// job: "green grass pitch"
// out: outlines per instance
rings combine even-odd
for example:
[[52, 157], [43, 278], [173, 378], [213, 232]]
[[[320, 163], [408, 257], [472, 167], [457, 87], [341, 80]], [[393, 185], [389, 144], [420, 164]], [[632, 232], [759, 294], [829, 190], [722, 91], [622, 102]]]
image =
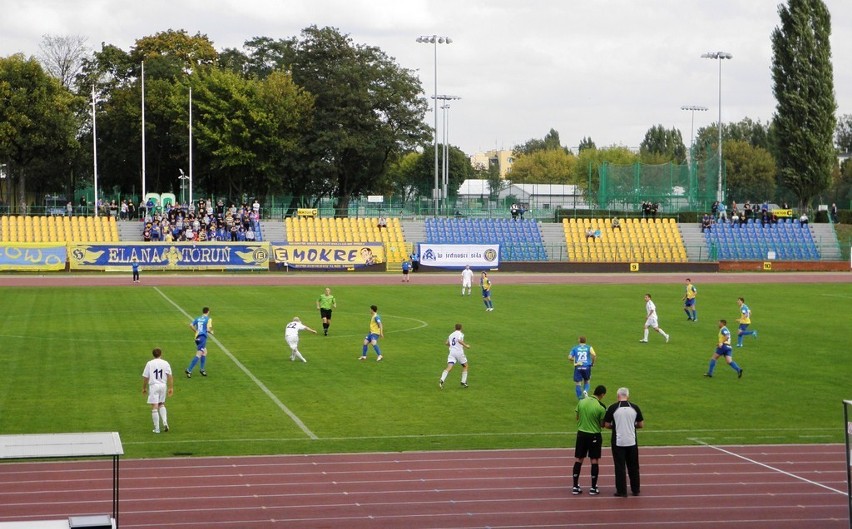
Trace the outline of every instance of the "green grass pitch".
[[[591, 383], [608, 386], [607, 404], [614, 401], [617, 387], [627, 386], [647, 419], [639, 440], [643, 445], [842, 442], [842, 399], [852, 397], [852, 361], [850, 357], [852, 293], [851, 284], [698, 284], [698, 323], [688, 322], [681, 308], [682, 284], [616, 285], [502, 285], [495, 279], [493, 312], [485, 312], [478, 292], [463, 298], [457, 285], [338, 286], [332, 289], [338, 301], [329, 337], [323, 337], [315, 302], [321, 287], [175, 287], [1, 288], [0, 341], [4, 383], [0, 387], [0, 430], [1, 434], [94, 431], [119, 431], [128, 457], [143, 457], [574, 446], [576, 396], [566, 355], [580, 334], [585, 335], [599, 355]], [[153, 435], [149, 408], [141, 391], [141, 373], [153, 347], [161, 347], [175, 374], [175, 394], [167, 400], [171, 433]], [[733, 354], [746, 373], [741, 380], [722, 362], [712, 380], [702, 377], [715, 346], [718, 318], [726, 318], [734, 331], [738, 296], [745, 296], [760, 338], [749, 338]], [[195, 351], [189, 321], [210, 305], [216, 335], [209, 342], [208, 377], [182, 375]], [[460, 321], [470, 347], [470, 388], [459, 387], [460, 367], [453, 370], [443, 391], [437, 383], [448, 354], [443, 342]], [[371, 348], [367, 362], [358, 362], [372, 304], [378, 305], [387, 334], [380, 344], [385, 360], [377, 364]], [[300, 348], [308, 363], [290, 362], [282, 327], [296, 315], [321, 334], [301, 333]], [[645, 291], [653, 293], [662, 328], [672, 336], [669, 344], [653, 332], [649, 344], [641, 344]]]

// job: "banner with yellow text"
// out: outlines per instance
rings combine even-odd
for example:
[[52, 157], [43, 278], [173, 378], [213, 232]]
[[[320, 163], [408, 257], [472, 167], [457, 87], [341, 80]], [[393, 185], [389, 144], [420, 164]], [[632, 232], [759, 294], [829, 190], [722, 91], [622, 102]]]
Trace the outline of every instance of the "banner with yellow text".
[[5, 243], [0, 246], [0, 270], [7, 271], [58, 271], [66, 269], [67, 249], [65, 244], [49, 243]]
[[70, 269], [104, 270], [111, 269], [130, 269], [134, 257], [140, 265], [149, 270], [181, 270], [268, 269], [269, 261], [268, 243], [240, 243], [236, 244], [215, 242], [173, 242], [169, 243], [96, 244], [69, 244]]
[[385, 262], [384, 246], [380, 243], [353, 244], [345, 243], [306, 243], [302, 244], [272, 243], [271, 250], [273, 261], [280, 265], [285, 265], [291, 268], [322, 269], [346, 269], [363, 268]]

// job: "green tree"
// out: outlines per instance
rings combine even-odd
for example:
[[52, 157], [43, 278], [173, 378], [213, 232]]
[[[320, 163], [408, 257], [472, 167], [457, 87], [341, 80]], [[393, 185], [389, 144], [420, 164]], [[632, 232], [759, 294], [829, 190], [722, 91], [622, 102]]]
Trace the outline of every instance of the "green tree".
[[[217, 69], [204, 69], [192, 78], [194, 106], [198, 117], [193, 123], [194, 139], [200, 152], [204, 153], [205, 160], [201, 183], [204, 189], [214, 196], [240, 196], [245, 193], [263, 197], [271, 192], [312, 193], [311, 189], [294, 189], [287, 176], [293, 172], [299, 150], [300, 130], [310, 124], [312, 97], [295, 85], [288, 74], [276, 72], [262, 80], [246, 78], [229, 70]], [[179, 105], [184, 97], [181, 90], [174, 105]], [[187, 117], [181, 116], [178, 121], [188, 127]]]
[[788, 5], [779, 5], [780, 27], [775, 28], [771, 37], [773, 53], [772, 67], [773, 89], [777, 102], [774, 118], [776, 129], [781, 177], [785, 185], [795, 193], [800, 205], [810, 205], [812, 199], [827, 188], [830, 176], [837, 163], [833, 141], [836, 105], [833, 82], [830, 39], [831, 27], [830, 14], [822, 0], [788, 0]]
[[662, 125], [655, 125], [647, 131], [643, 140], [640, 145], [640, 155], [645, 163], [660, 163], [672, 161], [679, 164], [684, 162], [686, 158], [686, 151], [680, 131], [674, 128], [666, 130]]
[[839, 153], [852, 153], [852, 114], [844, 114], [838, 118], [835, 134], [835, 144]]
[[517, 157], [505, 178], [515, 183], [543, 183], [566, 184], [572, 181], [572, 175], [577, 162], [577, 158], [561, 149], [550, 149], [546, 150], [540, 150]]
[[286, 65], [292, 63], [295, 46], [295, 39], [281, 39], [275, 40], [268, 37], [256, 37], [245, 42], [242, 50], [228, 48], [219, 53], [219, 63], [222, 67], [241, 74], [247, 77], [265, 78], [275, 71], [283, 69]]
[[141, 64], [141, 62], [162, 57], [173, 57], [182, 65], [188, 68], [194, 68], [198, 66], [211, 66], [217, 63], [218, 54], [209, 38], [201, 33], [191, 36], [184, 30], [167, 30], [150, 36], [146, 36], [137, 40], [130, 52], [130, 57], [134, 64]]
[[323, 193], [335, 196], [337, 215], [347, 215], [349, 201], [353, 196], [383, 192], [393, 187], [386, 177], [390, 164], [402, 154], [427, 141], [429, 132], [423, 120], [428, 102], [420, 96], [422, 89], [419, 80], [408, 70], [401, 67], [378, 48], [353, 43], [351, 38], [334, 28], [318, 28], [314, 26], [304, 30], [296, 42], [293, 62], [289, 66], [295, 82], [315, 96], [313, 126], [303, 131], [302, 140], [303, 161], [300, 174], [293, 176], [301, 181], [319, 180], [324, 183]]
[[774, 159], [767, 149], [754, 146], [744, 140], [728, 140], [724, 144], [726, 167], [726, 191], [725, 196], [732, 200], [742, 203], [748, 200], [759, 202], [775, 196], [776, 177], [776, 164]]
[[591, 138], [592, 137], [583, 137], [579, 144], [578, 149], [578, 153], [586, 149], [594, 149], [596, 148], [595, 144]]
[[[405, 185], [412, 189], [420, 197], [431, 197], [434, 184], [434, 148], [431, 144], [423, 148], [423, 152], [418, 154], [414, 162]], [[474, 170], [466, 154], [458, 148], [451, 145], [449, 149], [448, 184], [448, 194], [450, 199], [457, 197], [459, 188], [465, 180], [474, 176]], [[443, 147], [439, 145], [439, 169], [444, 167]], [[395, 181], [390, 177], [389, 180]]]
[[48, 75], [34, 58], [27, 59], [18, 54], [5, 58], [0, 58], [0, 159], [9, 165], [4, 169], [17, 191], [17, 200], [7, 197], [11, 205], [25, 203], [27, 188], [31, 187], [37, 196], [60, 190], [67, 182], [72, 159], [80, 146], [76, 137], [79, 126], [76, 113], [82, 106], [82, 102], [65, 89], [58, 80]]
[[566, 153], [571, 151], [561, 145], [558, 132], [554, 129], [550, 129], [543, 139], [532, 138], [522, 145], [516, 146], [513, 150], [513, 156], [518, 157], [539, 151], [548, 150], [564, 150]]

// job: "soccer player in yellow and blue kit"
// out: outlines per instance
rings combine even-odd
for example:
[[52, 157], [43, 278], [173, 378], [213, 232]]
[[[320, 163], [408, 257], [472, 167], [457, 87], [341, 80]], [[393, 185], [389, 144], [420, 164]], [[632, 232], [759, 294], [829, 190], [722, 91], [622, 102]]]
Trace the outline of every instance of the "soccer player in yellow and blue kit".
[[697, 291], [696, 287], [691, 283], [691, 279], [687, 278], [686, 281], [686, 289], [684, 297], [684, 311], [686, 314], [689, 321], [697, 322], [697, 312], [695, 307]]
[[367, 356], [368, 345], [372, 344], [373, 348], [377, 355], [376, 361], [381, 361], [383, 358], [378, 345], [378, 339], [383, 336], [383, 325], [380, 317], [377, 312], [377, 306], [375, 305], [370, 306], [371, 312], [371, 316], [368, 335], [365, 337], [363, 345], [362, 354], [359, 358], [359, 360], [365, 360]]
[[481, 287], [483, 300], [487, 311], [493, 311], [493, 306], [491, 298], [491, 283], [485, 271], [481, 272], [480, 285]]
[[200, 374], [207, 377], [206, 368], [206, 358], [207, 352], [206, 345], [208, 334], [213, 334], [212, 324], [212, 320], [209, 315], [210, 310], [208, 306], [202, 309], [202, 315], [194, 319], [190, 326], [195, 333], [196, 354], [193, 358], [190, 365], [185, 371], [187, 378], [191, 378], [192, 371], [196, 365], [200, 362]]
[[738, 378], [742, 378], [743, 370], [732, 358], [731, 335], [727, 325], [727, 321], [722, 318], [719, 322], [719, 331], [717, 348], [710, 360], [708, 372], [703, 376], [708, 377], [712, 377], [716, 364], [718, 358], [723, 356], [728, 365], [737, 372]]
[[743, 347], [743, 336], [748, 335], [752, 335], [756, 339], [758, 335], [756, 330], [747, 330], [751, 322], [751, 312], [749, 307], [745, 304], [744, 299], [745, 298], [739, 297], [737, 301], [740, 311], [740, 316], [738, 320], [739, 324], [737, 347]]
[[578, 400], [582, 399], [587, 396], [590, 385], [591, 372], [596, 358], [596, 354], [593, 348], [587, 344], [585, 335], [578, 338], [578, 345], [572, 348], [569, 356], [573, 362], [574, 368], [573, 379], [576, 385], [575, 389]]

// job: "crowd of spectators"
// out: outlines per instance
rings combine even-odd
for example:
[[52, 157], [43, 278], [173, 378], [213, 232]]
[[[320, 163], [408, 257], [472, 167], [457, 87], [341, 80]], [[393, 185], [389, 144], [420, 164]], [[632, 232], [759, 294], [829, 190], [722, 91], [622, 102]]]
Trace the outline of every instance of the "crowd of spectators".
[[[778, 223], [778, 219], [777, 214], [770, 210], [769, 202], [765, 201], [761, 204], [752, 204], [748, 200], [740, 207], [735, 201], [731, 203], [730, 210], [730, 220], [728, 217], [728, 207], [722, 202], [717, 201], [712, 205], [710, 214], [705, 214], [700, 223], [702, 232], [711, 230], [716, 223], [724, 223], [729, 222], [734, 226], [738, 226], [742, 224], [746, 224], [750, 221], [764, 226]], [[799, 220], [802, 225], [807, 225], [808, 220], [807, 215], [803, 213]], [[789, 208], [788, 204], [784, 203], [780, 208], [787, 211]]]
[[214, 205], [212, 201], [200, 200], [197, 204], [181, 205], [167, 205], [163, 211], [151, 204], [146, 204], [143, 210], [144, 219], [143, 241], [165, 242], [180, 241], [216, 242], [220, 241], [251, 242], [257, 240], [259, 231], [260, 207], [256, 200], [251, 208], [245, 203], [239, 208], [232, 203], [227, 209], [221, 200]]
[[641, 206], [643, 214], [643, 218], [656, 218], [660, 205], [661, 204], [653, 202], [647, 201], [643, 201]]

